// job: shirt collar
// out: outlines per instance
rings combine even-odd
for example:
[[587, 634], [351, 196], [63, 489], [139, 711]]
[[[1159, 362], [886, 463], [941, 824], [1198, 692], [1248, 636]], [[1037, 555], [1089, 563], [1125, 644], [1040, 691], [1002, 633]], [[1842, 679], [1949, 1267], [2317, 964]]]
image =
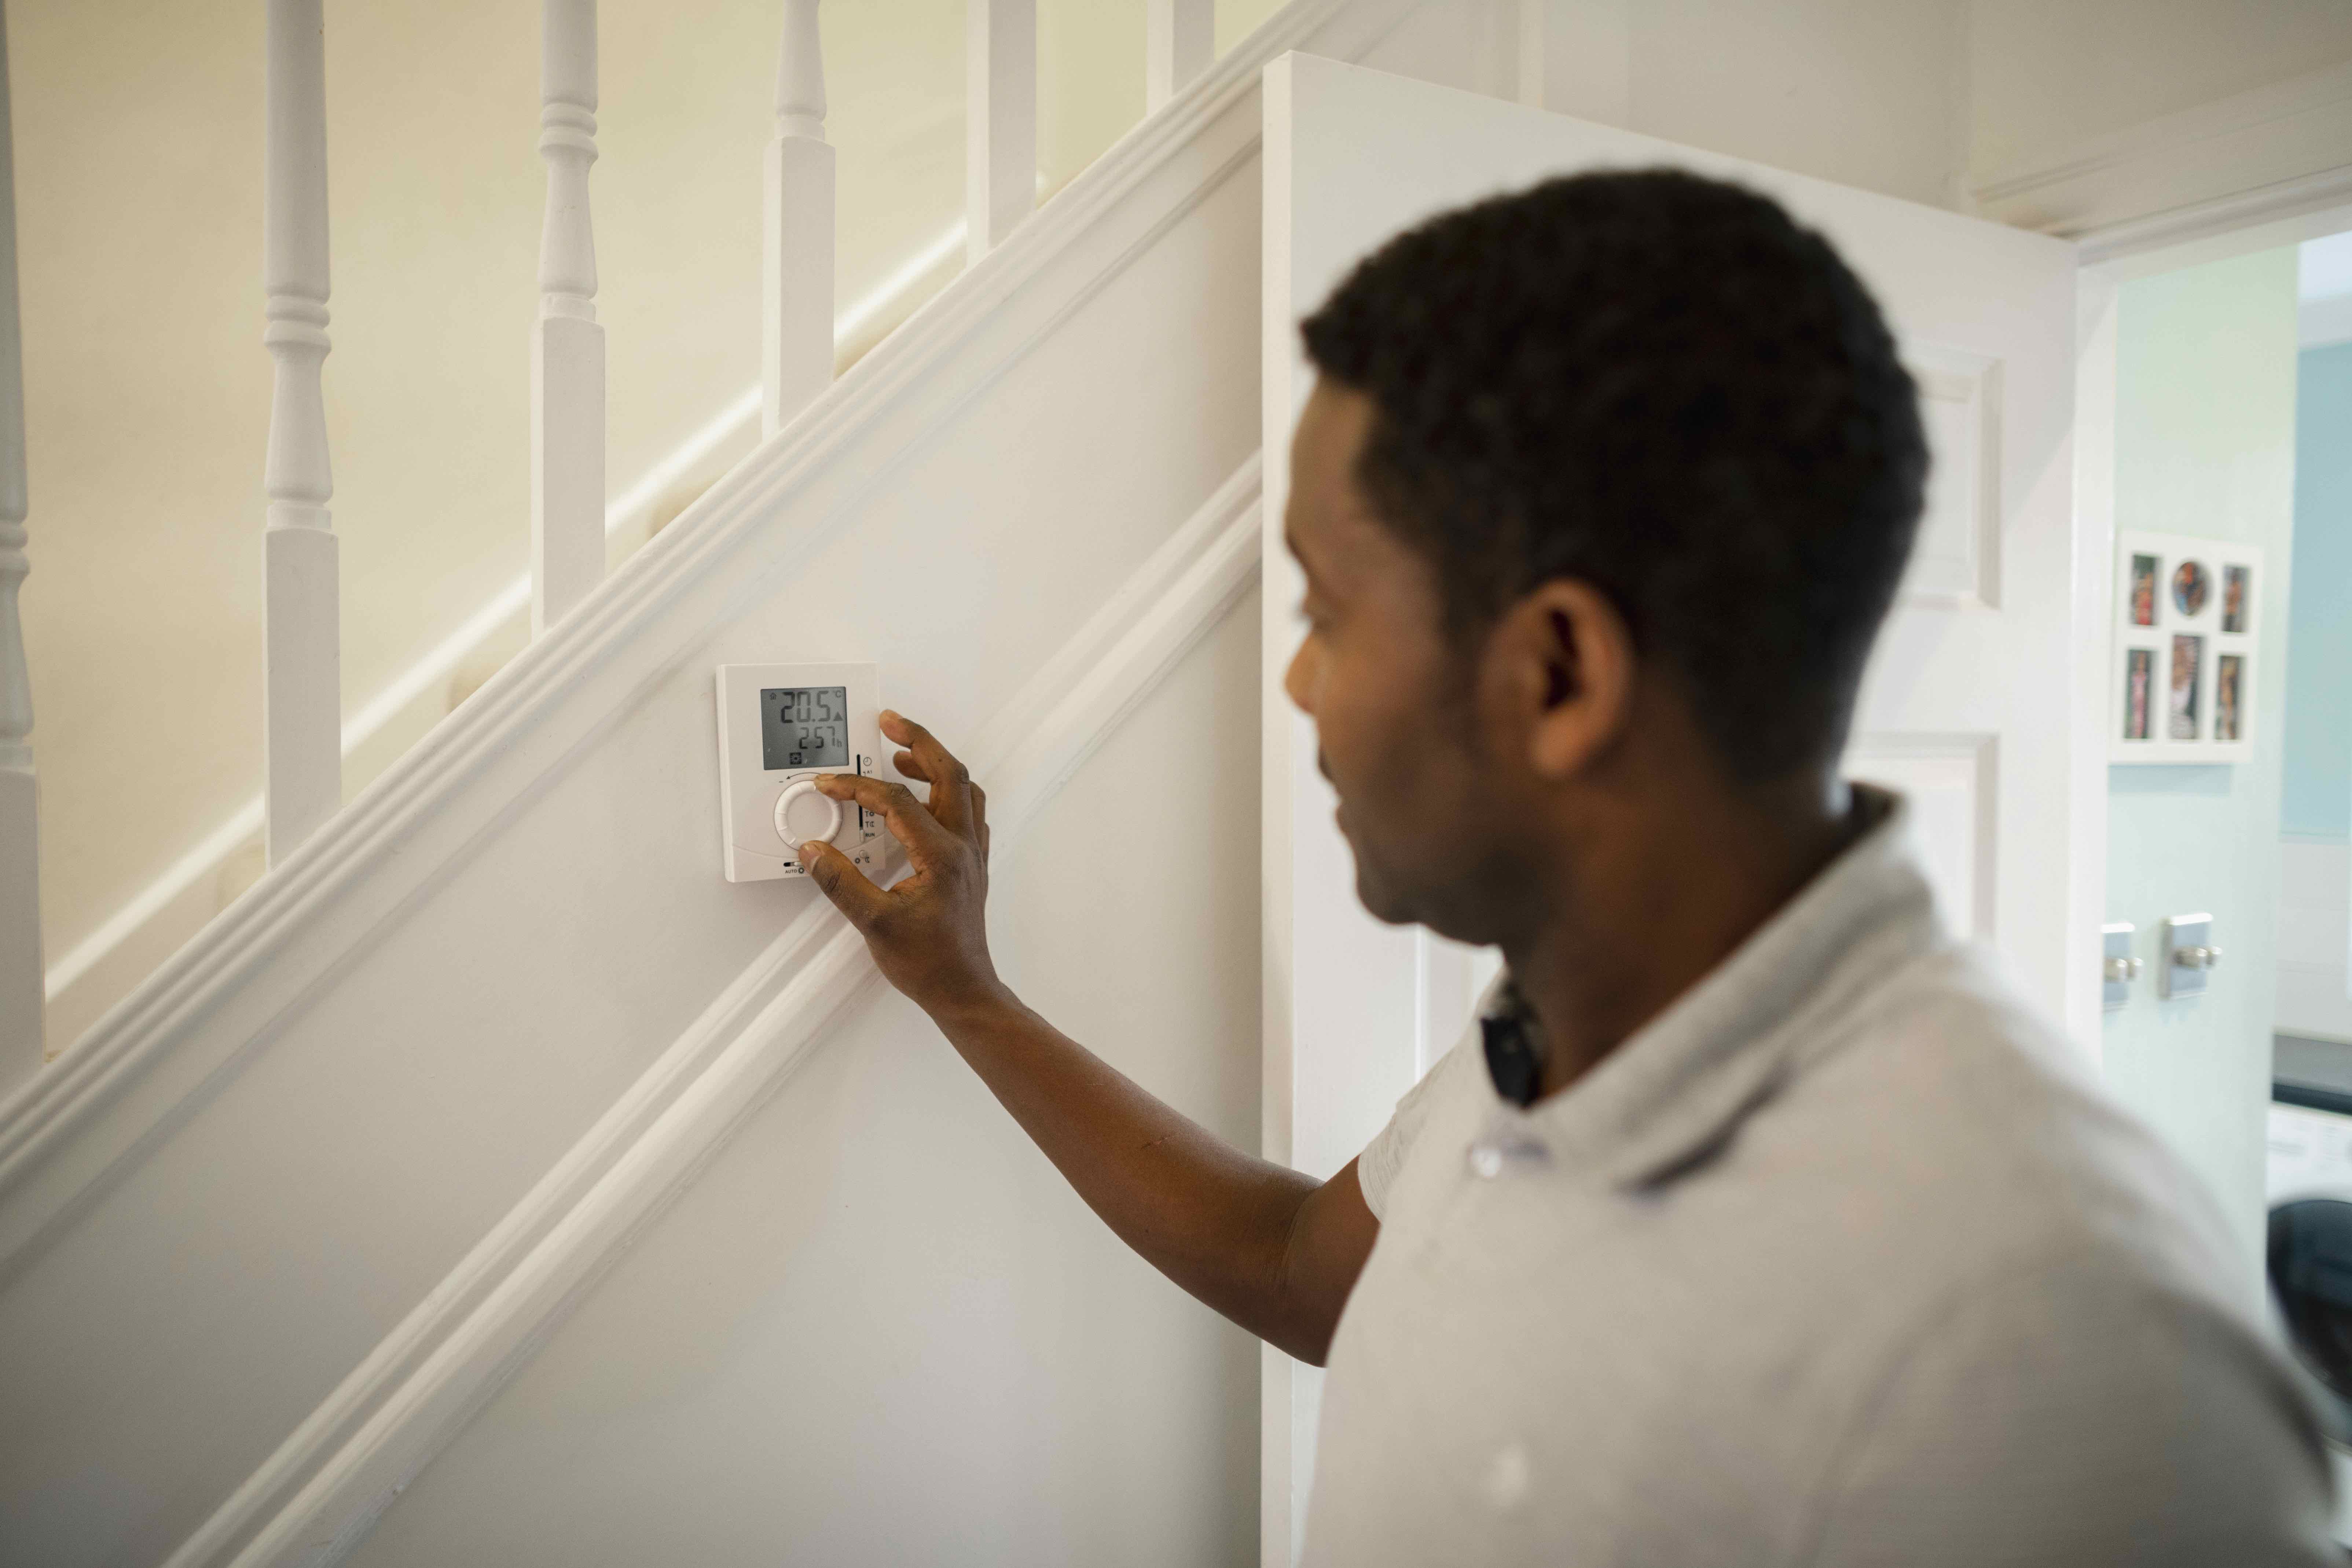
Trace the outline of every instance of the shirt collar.
[[1506, 973], [1481, 1008], [1480, 1027], [1499, 1114], [1521, 1116], [1559, 1159], [1600, 1166], [1607, 1179], [1628, 1186], [1654, 1184], [1694, 1163], [1733, 1134], [1740, 1121], [1803, 1065], [1805, 1047], [1897, 965], [1948, 942], [1916, 856], [1908, 808], [1899, 795], [1856, 784], [1853, 808], [1871, 823], [1861, 837], [1713, 971], [1560, 1094], [1522, 1110], [1543, 1059], [1542, 1030]]

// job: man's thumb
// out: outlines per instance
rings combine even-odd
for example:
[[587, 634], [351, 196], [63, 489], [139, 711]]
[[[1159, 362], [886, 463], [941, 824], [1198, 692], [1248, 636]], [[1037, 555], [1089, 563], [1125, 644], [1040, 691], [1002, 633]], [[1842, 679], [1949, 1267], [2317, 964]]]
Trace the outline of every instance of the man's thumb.
[[866, 928], [886, 895], [835, 847], [819, 839], [809, 839], [800, 845], [799, 855], [803, 870], [834, 904], [861, 931]]

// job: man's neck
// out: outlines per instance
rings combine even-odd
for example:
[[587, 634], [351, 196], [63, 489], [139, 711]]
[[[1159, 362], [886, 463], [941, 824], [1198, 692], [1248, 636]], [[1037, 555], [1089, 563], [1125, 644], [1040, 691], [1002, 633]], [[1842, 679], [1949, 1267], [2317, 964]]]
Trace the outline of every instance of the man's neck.
[[1535, 930], [1503, 944], [1515, 983], [1543, 1028], [1547, 1048], [1538, 1099], [1564, 1089], [1664, 1010], [1734, 952], [1859, 837], [1863, 824], [1847, 790], [1833, 783], [1811, 779], [1723, 798], [1683, 802], [1674, 810], [1654, 800], [1580, 857], [1567, 897], [1556, 901]]

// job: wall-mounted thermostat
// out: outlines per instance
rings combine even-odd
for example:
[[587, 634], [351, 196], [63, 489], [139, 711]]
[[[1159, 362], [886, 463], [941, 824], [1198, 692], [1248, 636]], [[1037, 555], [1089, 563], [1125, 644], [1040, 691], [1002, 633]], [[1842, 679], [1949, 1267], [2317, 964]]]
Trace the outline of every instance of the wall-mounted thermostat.
[[880, 814], [822, 795], [813, 782], [817, 774], [835, 773], [883, 776], [877, 667], [869, 664], [833, 665], [731, 665], [718, 667], [716, 685], [721, 796], [722, 860], [728, 880], [738, 882], [806, 875], [797, 857], [802, 842], [813, 837], [830, 841], [871, 876], [878, 876], [887, 841]]

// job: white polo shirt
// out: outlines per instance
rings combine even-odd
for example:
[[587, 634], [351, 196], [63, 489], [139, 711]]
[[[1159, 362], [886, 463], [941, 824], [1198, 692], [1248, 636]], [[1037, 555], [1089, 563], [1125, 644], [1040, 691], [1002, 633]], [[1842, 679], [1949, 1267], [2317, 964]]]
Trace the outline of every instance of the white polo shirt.
[[2093, 1085], [2074, 1052], [2003, 985], [1987, 957], [1941, 930], [1898, 804], [1873, 791], [1860, 801], [1880, 822], [1722, 965], [1568, 1089], [1526, 1110], [1498, 1095], [1475, 1025], [1360, 1159], [1362, 1192], [1382, 1227], [1332, 1343], [1304, 1559], [1313, 1564], [1837, 1565], [2172, 1564], [2235, 1568], [2346, 1562], [2327, 1540], [2328, 1476], [2317, 1428], [2265, 1326], [2255, 1279], [2199, 1184]]

